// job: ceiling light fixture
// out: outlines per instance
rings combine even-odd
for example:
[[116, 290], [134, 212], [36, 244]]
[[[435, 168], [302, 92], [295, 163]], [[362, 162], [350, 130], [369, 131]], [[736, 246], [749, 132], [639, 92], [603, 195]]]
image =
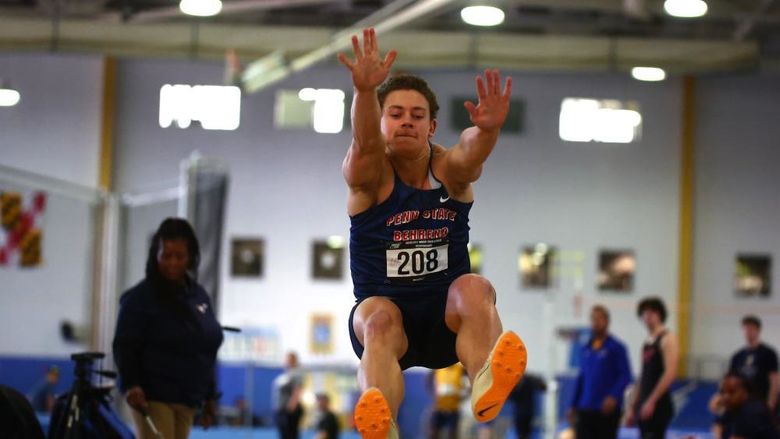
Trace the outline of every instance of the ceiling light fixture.
[[700, 17], [706, 14], [708, 9], [707, 3], [703, 0], [665, 0], [664, 5], [664, 9], [670, 16], [685, 18], [693, 18]]
[[461, 19], [468, 24], [476, 26], [495, 26], [500, 24], [504, 21], [505, 15], [502, 9], [492, 6], [471, 6], [461, 9]]
[[0, 79], [0, 107], [8, 107], [15, 106], [20, 100], [20, 93], [5, 82]]
[[666, 77], [666, 73], [663, 69], [656, 67], [633, 67], [631, 71], [632, 78], [642, 81], [647, 81], [652, 82], [663, 81]]
[[218, 14], [222, 8], [222, 2], [219, 0], [181, 0], [179, 7], [182, 12], [188, 15], [203, 17], [213, 16]]

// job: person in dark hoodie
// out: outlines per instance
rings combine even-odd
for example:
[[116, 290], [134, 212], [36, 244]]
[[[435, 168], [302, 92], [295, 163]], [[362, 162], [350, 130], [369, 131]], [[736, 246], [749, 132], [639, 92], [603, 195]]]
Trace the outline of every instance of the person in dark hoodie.
[[122, 295], [113, 348], [114, 356], [120, 375], [120, 389], [125, 392], [128, 404], [135, 409], [133, 413], [140, 439], [150, 439], [155, 437], [142, 414], [147, 414], [165, 439], [184, 439], [188, 437], [196, 410], [203, 407], [202, 423], [206, 428], [213, 422], [216, 410], [215, 364], [217, 351], [223, 340], [221, 328], [215, 316], [208, 294], [195, 278], [200, 259], [199, 243], [192, 228], [185, 219], [167, 218], [160, 225], [151, 242], [147, 261], [145, 278]]

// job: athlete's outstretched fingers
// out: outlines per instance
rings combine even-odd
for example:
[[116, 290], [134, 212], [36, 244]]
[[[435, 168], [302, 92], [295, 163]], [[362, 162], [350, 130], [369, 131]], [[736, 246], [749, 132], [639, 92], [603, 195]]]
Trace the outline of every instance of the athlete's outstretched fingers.
[[364, 28], [363, 37], [363, 52], [364, 56], [368, 56], [371, 52], [371, 32], [369, 28], [365, 29]]
[[393, 64], [395, 62], [395, 58], [398, 56], [398, 52], [394, 50], [392, 50], [386, 53], [385, 55], [385, 59], [384, 64], [385, 64], [385, 68], [389, 69]]
[[493, 78], [490, 70], [486, 69], [484, 73], [486, 84], [485, 90], [487, 96], [491, 95], [493, 91]]
[[501, 96], [501, 87], [500, 74], [498, 69], [494, 69], [493, 73], [494, 75], [494, 92], [496, 96]]
[[486, 91], [485, 85], [481, 76], [477, 76], [475, 82], [476, 82], [477, 94], [479, 99], [481, 100], [485, 98], [487, 94]]
[[507, 76], [506, 80], [505, 81], [505, 90], [503, 96], [503, 97], [507, 99], [509, 98], [511, 94], [512, 84], [512, 80], [511, 76]]
[[374, 28], [370, 28], [370, 46], [371, 50], [376, 51], [378, 51], [378, 45], [376, 36], [376, 32]]
[[344, 54], [340, 52], [337, 55], [337, 59], [345, 66], [349, 69], [352, 70], [354, 66], [354, 65], [345, 54]]
[[390, 50], [386, 55], [383, 63], [385, 68], [389, 69], [391, 67], [397, 56], [397, 51], [393, 50]]
[[363, 56], [359, 43], [358, 37], [354, 34], [351, 39], [353, 50], [353, 54], [354, 52], [356, 62], [360, 61], [361, 60]]
[[476, 106], [471, 102], [469, 101], [465, 101], [464, 104], [464, 106], [469, 113], [469, 114], [473, 116], [476, 110]]

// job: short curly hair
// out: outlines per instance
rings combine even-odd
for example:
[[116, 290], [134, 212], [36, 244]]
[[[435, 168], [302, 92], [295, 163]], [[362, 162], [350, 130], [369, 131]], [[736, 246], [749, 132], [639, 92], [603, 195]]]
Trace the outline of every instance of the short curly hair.
[[410, 74], [400, 74], [388, 78], [377, 90], [377, 94], [380, 105], [380, 107], [384, 107], [384, 103], [387, 96], [392, 92], [398, 90], [413, 90], [422, 94], [426, 99], [429, 105], [430, 120], [436, 119], [439, 108], [439, 105], [435, 94], [426, 81], [422, 78], [418, 76]]
[[656, 312], [659, 316], [662, 323], [666, 321], [667, 315], [667, 310], [665, 305], [663, 301], [658, 297], [648, 297], [641, 300], [637, 308], [637, 316], [641, 317], [644, 311], [648, 310]]

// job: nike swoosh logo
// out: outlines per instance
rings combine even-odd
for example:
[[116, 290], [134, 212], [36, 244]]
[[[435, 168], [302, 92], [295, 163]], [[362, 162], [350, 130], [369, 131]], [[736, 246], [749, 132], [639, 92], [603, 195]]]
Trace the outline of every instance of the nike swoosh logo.
[[444, 203], [448, 201], [451, 198], [448, 196], [444, 197], [440, 197], [440, 203]]
[[478, 416], [480, 417], [484, 416], [485, 412], [493, 408], [499, 404], [493, 404], [482, 410], [478, 411]]

